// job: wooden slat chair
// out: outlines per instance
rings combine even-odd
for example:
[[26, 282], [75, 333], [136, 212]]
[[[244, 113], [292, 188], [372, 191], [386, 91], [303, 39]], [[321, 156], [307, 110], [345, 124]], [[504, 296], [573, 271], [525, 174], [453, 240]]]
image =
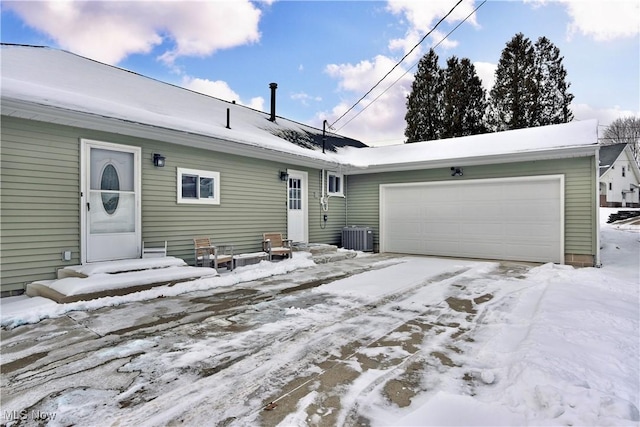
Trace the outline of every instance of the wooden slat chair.
[[291, 248], [292, 241], [288, 239], [283, 239], [282, 233], [263, 233], [263, 251], [269, 255], [269, 260], [272, 260], [273, 255], [281, 256], [292, 257], [292, 246]]
[[194, 241], [194, 250], [195, 266], [205, 266], [217, 269], [220, 264], [227, 264], [228, 269], [233, 270], [233, 245], [213, 245], [209, 237], [198, 237], [193, 239]]

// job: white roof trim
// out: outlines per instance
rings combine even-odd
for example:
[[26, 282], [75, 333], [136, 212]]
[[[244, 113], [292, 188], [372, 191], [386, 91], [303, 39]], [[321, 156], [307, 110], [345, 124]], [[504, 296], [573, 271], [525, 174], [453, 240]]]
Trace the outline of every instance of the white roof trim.
[[310, 155], [297, 154], [289, 152], [275, 150], [259, 144], [253, 146], [248, 142], [239, 143], [235, 141], [150, 125], [139, 123], [77, 111], [69, 110], [23, 101], [3, 98], [1, 105], [2, 115], [89, 129], [130, 136], [161, 141], [173, 144], [248, 157], [263, 159], [283, 163], [290, 163], [296, 165], [317, 168], [336, 168], [339, 164], [333, 152], [324, 154], [308, 150]]
[[376, 165], [361, 167], [351, 167], [345, 170], [345, 174], [350, 175], [354, 175], [374, 173], [391, 172], [454, 167], [475, 166], [497, 164], [558, 159], [590, 156], [595, 155], [598, 149], [597, 143], [593, 145], [581, 147], [570, 147], [527, 152], [525, 153], [509, 153], [496, 155], [480, 156], [450, 159], [441, 159], [433, 161], [426, 161], [406, 163], [399, 163], [380, 165]]

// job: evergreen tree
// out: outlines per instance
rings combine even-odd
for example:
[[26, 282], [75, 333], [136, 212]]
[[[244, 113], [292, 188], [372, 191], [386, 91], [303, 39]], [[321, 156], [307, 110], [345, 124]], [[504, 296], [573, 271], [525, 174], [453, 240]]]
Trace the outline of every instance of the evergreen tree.
[[418, 68], [412, 86], [411, 92], [407, 98], [407, 111], [405, 117], [407, 125], [405, 132], [407, 143], [436, 139], [440, 138], [442, 123], [442, 107], [443, 73], [438, 64], [438, 57], [434, 50], [431, 50], [421, 58], [418, 64]]
[[503, 50], [495, 73], [496, 79], [493, 87], [490, 92], [489, 106], [487, 114], [487, 122], [491, 130], [496, 131], [524, 128], [532, 126], [533, 119], [537, 114], [538, 86], [535, 79], [535, 58], [534, 49], [529, 39], [521, 33], [517, 33]]
[[545, 37], [540, 37], [534, 46], [536, 78], [538, 89], [537, 91], [539, 96], [537, 103], [536, 113], [532, 123], [533, 126], [538, 126], [565, 123], [569, 122], [574, 118], [569, 106], [574, 96], [567, 91], [570, 85], [566, 80], [567, 73], [562, 63], [563, 59], [560, 55], [560, 51], [550, 40]]
[[454, 56], [447, 60], [447, 67], [444, 71], [443, 114], [443, 119], [441, 137], [446, 138], [464, 136], [484, 133], [483, 115], [486, 108], [486, 93], [478, 76], [474, 66], [468, 58], [459, 59]]
[[503, 51], [496, 70], [496, 78], [494, 86], [490, 93], [489, 103], [486, 120], [490, 129], [495, 131], [564, 123], [571, 121], [573, 116], [570, 106], [574, 96], [568, 91], [570, 84], [566, 79], [567, 75], [559, 49], [547, 37], [540, 37], [534, 46], [522, 33], [518, 33], [507, 44]]

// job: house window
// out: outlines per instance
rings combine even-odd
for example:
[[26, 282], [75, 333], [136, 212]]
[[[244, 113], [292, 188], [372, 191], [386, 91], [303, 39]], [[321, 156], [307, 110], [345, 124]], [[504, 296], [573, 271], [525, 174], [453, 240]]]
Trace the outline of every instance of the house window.
[[623, 165], [622, 170], [622, 177], [625, 177], [625, 168]]
[[609, 190], [612, 190], [612, 183], [610, 183], [612, 182], [608, 183]]
[[289, 203], [289, 210], [302, 210], [302, 180], [298, 178], [289, 178], [289, 197], [288, 195]]
[[343, 175], [335, 173], [328, 172], [327, 177], [327, 192], [331, 195], [343, 195]]
[[120, 184], [117, 171], [113, 164], [107, 164], [102, 172], [100, 187], [102, 203], [106, 213], [109, 215], [113, 215], [117, 209], [119, 202], [119, 196]]
[[177, 168], [177, 203], [205, 204], [220, 204], [220, 176], [219, 172], [197, 170], [181, 168]]

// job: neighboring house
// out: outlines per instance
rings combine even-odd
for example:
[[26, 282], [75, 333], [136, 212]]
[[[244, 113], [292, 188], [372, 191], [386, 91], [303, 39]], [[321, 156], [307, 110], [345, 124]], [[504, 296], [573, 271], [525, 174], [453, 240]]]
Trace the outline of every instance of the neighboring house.
[[597, 127], [594, 121], [387, 147], [368, 147], [357, 141], [328, 133], [325, 153], [321, 152], [322, 131], [275, 115], [275, 87], [272, 87], [272, 110], [266, 114], [55, 49], [3, 44], [1, 95], [1, 275], [3, 296], [21, 290], [31, 281], [53, 279], [56, 270], [65, 266], [140, 256], [142, 242], [168, 241], [168, 254], [193, 262], [193, 236], [210, 236], [214, 242], [233, 244], [237, 253], [260, 251], [262, 232], [282, 232], [295, 241], [340, 244], [342, 228], [350, 224], [373, 228], [376, 251], [591, 265], [598, 264], [597, 171]]
[[625, 143], [620, 144], [604, 145], [600, 147], [599, 187], [600, 201], [600, 206], [605, 207], [640, 207], [640, 171], [637, 164], [634, 159], [629, 145]]

